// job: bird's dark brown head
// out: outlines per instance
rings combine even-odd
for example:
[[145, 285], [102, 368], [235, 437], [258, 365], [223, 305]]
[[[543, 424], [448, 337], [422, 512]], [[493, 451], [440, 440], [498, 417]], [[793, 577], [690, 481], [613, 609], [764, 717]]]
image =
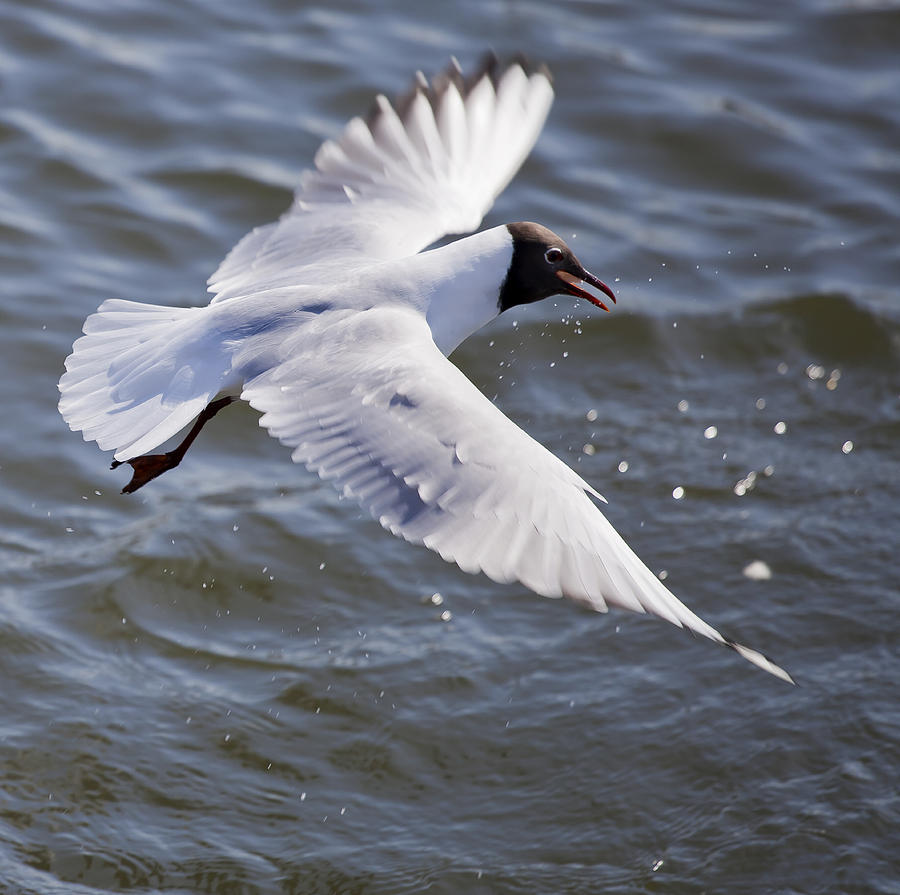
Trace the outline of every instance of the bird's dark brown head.
[[586, 284], [601, 292], [615, 303], [616, 299], [609, 287], [585, 269], [565, 242], [548, 228], [534, 222], [519, 222], [506, 225], [513, 241], [513, 253], [507, 275], [501, 287], [498, 304], [501, 312], [515, 306], [535, 302], [556, 294], [569, 294], [586, 299], [604, 310], [609, 310], [600, 298], [583, 288]]

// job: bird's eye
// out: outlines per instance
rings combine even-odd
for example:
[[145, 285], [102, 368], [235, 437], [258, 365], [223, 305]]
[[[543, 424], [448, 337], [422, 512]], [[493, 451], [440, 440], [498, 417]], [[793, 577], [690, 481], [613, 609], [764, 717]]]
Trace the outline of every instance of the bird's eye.
[[545, 252], [544, 256], [546, 261], [551, 264], [555, 264], [561, 261], [564, 256], [562, 251], [556, 247], [551, 247]]

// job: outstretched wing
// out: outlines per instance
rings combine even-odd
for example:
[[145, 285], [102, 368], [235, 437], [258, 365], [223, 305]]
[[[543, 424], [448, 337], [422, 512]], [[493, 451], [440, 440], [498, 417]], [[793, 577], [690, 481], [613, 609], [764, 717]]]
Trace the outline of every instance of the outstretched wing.
[[788, 681], [787, 674], [759, 653], [729, 641], [675, 598], [632, 552], [588, 496], [599, 497], [582, 478], [508, 419], [436, 348], [424, 318], [395, 306], [336, 316], [334, 324], [299, 330], [281, 345], [282, 363], [246, 382], [242, 397], [263, 414], [260, 423], [293, 450], [292, 458], [330, 480], [369, 511], [387, 530], [412, 542], [423, 544], [469, 572], [482, 571], [498, 582], [518, 581], [540, 594], [551, 597], [566, 596], [601, 612], [613, 605], [641, 613], [648, 612], [735, 649], [754, 664]]
[[252, 230], [231, 251], [208, 281], [216, 301], [279, 285], [313, 284], [331, 281], [335, 272], [378, 261], [400, 258], [418, 252], [446, 234], [472, 232], [521, 165], [538, 138], [554, 95], [546, 69], [532, 71], [517, 60], [501, 70], [493, 57], [472, 77], [465, 79], [456, 63], [429, 84], [420, 72], [408, 95], [394, 105], [380, 95], [368, 119], [352, 118], [338, 139], [326, 141], [315, 155], [315, 169], [304, 172], [291, 209], [278, 221]]

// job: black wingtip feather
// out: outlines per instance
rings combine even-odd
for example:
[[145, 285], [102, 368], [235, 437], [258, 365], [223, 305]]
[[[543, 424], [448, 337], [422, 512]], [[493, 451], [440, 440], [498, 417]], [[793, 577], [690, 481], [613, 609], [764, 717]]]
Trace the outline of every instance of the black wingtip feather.
[[[759, 651], [751, 649], [745, 646], [727, 638], [723, 638], [724, 644], [732, 649], [742, 657], [778, 678], [792, 685], [797, 686], [797, 683], [792, 676], [765, 654]], [[759, 661], [761, 659], [771, 667], [768, 667]]]
[[374, 131], [375, 126], [382, 113], [381, 109], [378, 102], [378, 96], [372, 102], [364, 118], [364, 120], [370, 131]]
[[[530, 77], [538, 73], [554, 83], [548, 67], [543, 63], [534, 65], [524, 53], [518, 53], [501, 63], [500, 58], [493, 50], [489, 50], [481, 58], [470, 74], [465, 75], [456, 57], [452, 56], [447, 66], [429, 81], [422, 72], [418, 71], [408, 89], [396, 97], [392, 104], [401, 120], [405, 122], [413, 101], [420, 93], [424, 95], [433, 108], [437, 108], [451, 84], [457, 89], [464, 100], [487, 77], [495, 89], [505, 73], [517, 65]], [[364, 120], [371, 131], [382, 113], [376, 98]]]
[[[487, 77], [496, 89], [504, 74], [511, 68], [518, 66], [529, 76], [540, 73], [552, 83], [552, 77], [549, 69], [543, 62], [535, 65], [522, 53], [515, 54], [502, 63], [495, 51], [491, 50], [483, 55], [478, 64], [469, 75], [465, 75], [457, 59], [453, 56], [445, 68], [429, 81], [421, 71], [417, 72], [411, 86], [396, 98], [392, 104], [401, 120], [405, 122], [412, 102], [420, 93], [426, 97], [433, 108], [437, 109], [443, 96], [451, 85], [455, 86], [464, 100]], [[372, 130], [381, 114], [381, 110], [376, 99], [365, 118], [366, 123]]]
[[466, 79], [465, 86], [465, 95], [468, 95], [483, 78], [488, 77], [495, 87], [498, 82], [498, 78], [497, 73], [500, 66], [500, 61], [498, 55], [492, 50], [488, 50], [481, 58], [476, 66], [471, 73]]
[[419, 94], [428, 95], [428, 84], [421, 72], [418, 72], [416, 79], [408, 91], [396, 98], [393, 104], [396, 111], [401, 120], [406, 124], [409, 110], [414, 100]]

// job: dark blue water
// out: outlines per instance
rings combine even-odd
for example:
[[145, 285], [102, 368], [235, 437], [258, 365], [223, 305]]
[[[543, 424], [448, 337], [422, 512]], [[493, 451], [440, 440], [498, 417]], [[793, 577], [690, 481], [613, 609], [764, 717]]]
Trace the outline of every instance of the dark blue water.
[[[900, 893], [900, 740], [897, 558], [900, 527], [900, 252], [900, 7], [892, 3], [625, 3], [291, 4], [20, 2], [0, 4], [0, 320], [3, 417], [0, 453], [0, 892], [417, 893]], [[318, 144], [380, 92], [400, 93], [417, 67], [433, 73], [454, 53], [469, 67], [488, 46], [545, 60], [554, 72], [558, 98], [538, 148], [487, 220], [537, 219], [570, 239], [585, 264], [615, 286], [620, 304], [609, 317], [563, 299], [505, 315], [459, 349], [454, 360], [517, 422], [574, 466], [610, 500], [609, 518], [674, 591], [718, 628], [770, 654], [800, 682], [794, 689], [661, 622], [618, 613], [602, 616], [461, 573], [426, 551], [398, 542], [302, 469], [261, 429], [251, 408], [233, 408], [212, 423], [181, 468], [131, 498], [117, 494], [128, 475], [107, 470], [109, 457], [68, 431], [55, 409], [61, 365], [86, 315], [111, 296], [174, 304], [203, 303], [205, 279], [242, 233], [281, 214]]]

